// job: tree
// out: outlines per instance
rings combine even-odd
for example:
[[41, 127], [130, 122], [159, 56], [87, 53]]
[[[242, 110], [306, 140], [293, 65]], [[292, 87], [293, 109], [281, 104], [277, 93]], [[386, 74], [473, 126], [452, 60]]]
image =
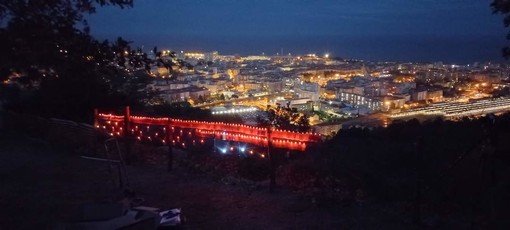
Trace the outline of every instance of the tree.
[[[280, 106], [279, 104], [275, 107], [268, 105], [266, 114], [268, 118], [262, 118], [261, 116], [257, 116], [257, 121], [260, 126], [268, 128], [268, 134], [270, 131], [270, 127], [275, 128], [284, 129], [303, 132], [309, 131], [310, 127], [308, 119], [306, 115], [299, 113], [296, 108], [290, 108], [290, 102], [284, 107]], [[270, 191], [273, 191], [276, 185], [276, 168], [283, 162], [277, 159], [283, 155], [277, 151], [273, 150], [271, 146], [271, 140], [268, 143], [268, 153], [270, 164], [270, 180], [269, 187]]]
[[267, 119], [262, 119], [261, 117], [257, 117], [259, 125], [291, 130], [303, 132], [309, 131], [310, 129], [309, 119], [307, 115], [301, 113], [295, 108], [291, 108], [289, 104], [284, 107], [278, 104], [278, 105], [274, 107], [268, 105], [267, 110]]
[[[510, 26], [510, 1], [506, 0], [493, 0], [491, 4], [492, 10], [493, 8], [493, 13], [498, 13], [504, 15], [504, 19], [503, 20], [505, 28]], [[506, 47], [502, 48], [502, 52], [503, 56], [507, 59], [510, 58], [510, 47]], [[507, 39], [510, 39], [510, 33], [507, 34]]]
[[198, 100], [199, 103], [204, 103], [205, 101], [204, 97], [201, 95], [199, 95]]
[[30, 71], [30, 66], [35, 66], [39, 69], [44, 68], [49, 69], [53, 67], [53, 63], [65, 58], [84, 57], [78, 56], [86, 54], [88, 58], [97, 57], [96, 62], [101, 62], [108, 59], [109, 52], [101, 52], [102, 45], [89, 36], [90, 28], [83, 15], [94, 13], [97, 5], [114, 5], [122, 7], [128, 7], [132, 5], [132, 0], [54, 0], [50, 1], [38, 0], [30, 1], [0, 1], [0, 44], [2, 52], [0, 59], [2, 66], [2, 74], [1, 78], [5, 79], [9, 72], [16, 71]]
[[[50, 1], [34, 0], [32, 1], [0, 1], [0, 8], [0, 64], [0, 81], [11, 80], [23, 88], [22, 94], [31, 95], [27, 97], [12, 98], [6, 105], [11, 108], [47, 116], [54, 116], [79, 120], [91, 120], [89, 115], [94, 107], [113, 107], [128, 104], [135, 106], [146, 93], [141, 90], [146, 85], [148, 78], [145, 73], [151, 61], [140, 49], [133, 49], [129, 46], [130, 42], [119, 37], [113, 44], [107, 41], [99, 42], [89, 35], [90, 29], [83, 15], [94, 13], [96, 6], [113, 5], [123, 7], [131, 7], [132, 0], [54, 0]], [[42, 108], [31, 108], [32, 104]]]

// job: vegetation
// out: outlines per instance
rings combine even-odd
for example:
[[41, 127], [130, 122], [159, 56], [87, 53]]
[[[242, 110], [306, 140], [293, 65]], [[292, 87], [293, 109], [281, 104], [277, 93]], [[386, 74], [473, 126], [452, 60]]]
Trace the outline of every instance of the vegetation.
[[508, 155], [510, 146], [506, 141], [510, 136], [510, 113], [500, 117], [490, 116], [475, 120], [465, 119], [459, 122], [444, 121], [440, 119], [421, 124], [416, 120], [392, 124], [387, 128], [377, 128], [373, 129], [353, 128], [344, 130], [312, 153], [314, 157], [306, 163], [311, 178], [319, 183], [311, 183], [310, 187], [321, 187], [327, 191], [333, 192], [330, 187], [324, 185], [328, 180], [337, 181], [350, 195], [350, 200], [356, 200], [356, 191], [364, 191], [369, 202], [389, 204], [402, 203], [403, 207], [412, 210], [410, 216], [419, 222], [431, 215], [440, 215], [444, 222], [449, 214], [451, 218], [467, 219], [476, 225], [487, 226], [497, 226], [491, 224], [504, 224], [499, 220], [491, 219], [506, 212], [507, 208], [497, 204], [510, 201], [506, 195], [509, 191], [510, 181], [507, 173], [510, 168], [510, 159]]
[[164, 61], [159, 58], [152, 60], [139, 49], [130, 48], [130, 42], [120, 37], [113, 42], [107, 41], [99, 42], [89, 34], [90, 29], [84, 16], [95, 12], [96, 6], [106, 6], [131, 7], [132, 0], [55, 0], [53, 1], [4, 1], [0, 2], [0, 78], [2, 94], [0, 99], [7, 108], [15, 111], [51, 117], [56, 117], [91, 122], [93, 108], [120, 108], [126, 105], [136, 108], [142, 108], [146, 102], [153, 100], [157, 95], [144, 89], [150, 80], [148, 73], [151, 64], [160, 65], [170, 69], [174, 66], [181, 67], [187, 64], [169, 59]]
[[[510, 1], [504, 0], [493, 0], [491, 4], [494, 13], [498, 13], [504, 15], [504, 20], [503, 20], [505, 28], [510, 26]], [[506, 47], [502, 48], [502, 53], [505, 58], [510, 58], [510, 47]], [[507, 36], [507, 39], [510, 39], [510, 32]]]
[[292, 130], [302, 132], [306, 132], [310, 130], [309, 119], [307, 115], [301, 113], [295, 108], [291, 108], [288, 103], [285, 107], [280, 105], [274, 107], [268, 105], [267, 110], [267, 119], [264, 119], [258, 116], [258, 122], [260, 126], [269, 126], [281, 129]]

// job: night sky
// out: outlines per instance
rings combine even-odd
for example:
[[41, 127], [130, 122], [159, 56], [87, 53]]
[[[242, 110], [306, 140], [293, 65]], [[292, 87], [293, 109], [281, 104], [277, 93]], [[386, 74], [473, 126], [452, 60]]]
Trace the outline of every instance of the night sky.
[[98, 9], [97, 13], [89, 17], [93, 35], [101, 39], [110, 39], [121, 36], [148, 50], [154, 46], [175, 50], [196, 51], [211, 51], [216, 50], [224, 54], [274, 54], [283, 49], [285, 54], [292, 53], [330, 53], [334, 56], [372, 60], [419, 61], [443, 61], [449, 63], [466, 63], [489, 60], [502, 61], [500, 50], [505, 43], [505, 31], [501, 16], [492, 14], [489, 0], [293, 0], [135, 0], [134, 8], [120, 9], [110, 7]]

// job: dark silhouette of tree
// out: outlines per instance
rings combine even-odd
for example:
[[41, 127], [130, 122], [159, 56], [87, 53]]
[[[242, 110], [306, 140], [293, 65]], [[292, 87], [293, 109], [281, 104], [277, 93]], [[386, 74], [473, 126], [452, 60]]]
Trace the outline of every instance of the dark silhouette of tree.
[[164, 56], [162, 51], [158, 51], [157, 47], [154, 47], [152, 51], [154, 54], [156, 58], [155, 62], [156, 66], [166, 68], [169, 74], [167, 81], [171, 80], [175, 80], [179, 73], [176, 69], [179, 70], [185, 67], [192, 70], [193, 66], [192, 65], [184, 61], [185, 60], [177, 59], [177, 54], [173, 51], [171, 51], [165, 55]]
[[199, 95], [198, 100], [199, 103], [204, 103], [205, 101], [204, 97], [201, 95]]
[[155, 57], [160, 58], [161, 56], [161, 52], [159, 52], [157, 46], [155, 46], [152, 51], [155, 56]]
[[[395, 122], [387, 128], [345, 128], [329, 141], [321, 145], [320, 149], [310, 153], [317, 156], [318, 169], [322, 170], [321, 174], [330, 176], [346, 181], [352, 181], [349, 186], [354, 190], [361, 187], [372, 197], [373, 201], [394, 202], [406, 202], [410, 208], [414, 207], [415, 212], [406, 212], [410, 221], [414, 218], [418, 223], [431, 213], [445, 219], [454, 217], [460, 219], [466, 218], [473, 220], [473, 225], [489, 223], [477, 223], [476, 219], [493, 215], [501, 215], [506, 212], [506, 208], [495, 204], [509, 200], [504, 195], [509, 192], [510, 179], [506, 173], [510, 168], [509, 145], [505, 140], [510, 137], [510, 113], [498, 117], [490, 115], [479, 119], [466, 119], [456, 122], [439, 119], [420, 123], [416, 120], [405, 122]], [[491, 227], [505, 222], [492, 218]], [[447, 213], [442, 212], [447, 209], [452, 210]]]
[[95, 13], [96, 6], [113, 5], [123, 7], [131, 7], [132, 1], [126, 0], [55, 0], [49, 1], [36, 0], [32, 1], [0, 1], [0, 8], [0, 59], [0, 81], [10, 80], [24, 89], [21, 94], [26, 95], [10, 99], [7, 103], [7, 107], [25, 112], [32, 112], [46, 116], [54, 116], [82, 120], [91, 120], [90, 112], [95, 107], [111, 107], [129, 104], [136, 107], [141, 105], [141, 99], [149, 94], [141, 90], [149, 80], [146, 73], [150, 66], [151, 60], [139, 49], [132, 49], [126, 40], [119, 38], [113, 43], [107, 41], [99, 42], [89, 35], [90, 28], [84, 18], [85, 14]]
[[[493, 13], [497, 13], [503, 15], [504, 17], [503, 22], [505, 27], [509, 27], [510, 25], [510, 1], [504, 0], [493, 0], [491, 4], [492, 10], [493, 8]], [[507, 59], [510, 58], [510, 47], [504, 47], [503, 49], [502, 47], [502, 52], [503, 56]], [[510, 39], [510, 33], [507, 34], [507, 39]]]
[[257, 116], [257, 120], [260, 126], [268, 126], [283, 129], [305, 132], [309, 131], [310, 129], [309, 119], [307, 115], [301, 113], [295, 108], [291, 108], [289, 104], [284, 107], [279, 104], [275, 106], [268, 106], [266, 113], [267, 115], [267, 120]]

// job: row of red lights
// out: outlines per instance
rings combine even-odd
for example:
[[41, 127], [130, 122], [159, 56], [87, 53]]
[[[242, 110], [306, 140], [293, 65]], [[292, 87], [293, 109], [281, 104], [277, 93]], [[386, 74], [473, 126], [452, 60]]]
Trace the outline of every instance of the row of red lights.
[[[260, 144], [267, 145], [268, 141], [266, 137], [253, 135], [248, 135], [236, 133], [227, 132], [223, 131], [215, 131], [199, 129], [196, 129], [197, 134], [215, 135], [220, 136], [224, 135], [228, 139], [256, 144]], [[303, 150], [307, 147], [305, 142], [289, 140], [279, 138], [277, 136], [273, 138], [273, 144], [276, 146], [280, 146], [293, 149], [297, 148]], [[113, 120], [106, 120], [106, 122], [111, 128], [111, 132], [106, 132], [112, 136], [116, 135], [120, 136], [123, 132], [122, 124], [119, 128], [119, 122], [124, 117], [111, 115], [106, 115]], [[131, 129], [131, 133], [135, 135], [135, 130], [138, 131], [138, 135], [137, 139], [141, 141], [142, 138], [150, 141], [158, 140], [164, 144], [166, 140], [161, 140], [161, 138], [158, 138], [159, 134], [158, 132], [154, 133], [154, 137], [149, 136], [144, 138], [144, 131], [140, 130], [137, 124], [134, 129]], [[237, 125], [235, 124], [230, 126], [247, 127], [251, 127], [244, 125]], [[168, 118], [160, 118], [156, 120], [161, 120], [168, 121]], [[151, 131], [150, 130], [150, 126], [146, 125], [147, 132]], [[107, 130], [107, 126], [102, 126], [104, 130]], [[166, 127], [162, 127], [164, 133], [166, 131]], [[188, 135], [192, 135], [192, 131], [188, 131]], [[183, 130], [180, 130], [180, 134], [183, 135]], [[180, 137], [177, 137], [177, 141], [180, 142]], [[266, 130], [261, 128], [257, 128], [257, 130]], [[184, 121], [190, 123], [194, 121]], [[119, 121], [115, 121], [114, 119], [119, 119]], [[175, 126], [170, 128], [174, 130]], [[208, 124], [208, 122], [199, 122], [204, 123]], [[100, 126], [98, 125], [95, 127], [100, 128]], [[175, 144], [175, 140], [171, 141], [176, 145]], [[223, 123], [215, 123], [218, 124], [225, 124]], [[290, 133], [297, 133], [295, 132], [287, 132]], [[182, 143], [184, 148], [186, 146]], [[195, 143], [195, 140], [192, 141]], [[200, 141], [203, 143], [203, 140]]]
[[[256, 144], [262, 142], [267, 146], [268, 139], [263, 137], [250, 136], [246, 135], [215, 131], [205, 130], [197, 130], [197, 133], [202, 134], [215, 135], [219, 136], [223, 136], [223, 135], [229, 139], [234, 139], [236, 138]], [[293, 141], [278, 139], [274, 139], [273, 143], [277, 146], [282, 146], [290, 147], [294, 149], [297, 147], [303, 151], [306, 147], [306, 143], [302, 142]], [[166, 144], [166, 142], [163, 138], [159, 138], [159, 132], [154, 133], [154, 136], [144, 136], [144, 133], [141, 129], [140, 131], [138, 126], [135, 126], [135, 128], [131, 130], [134, 135], [135, 129], [138, 131], [137, 138], [138, 141], [146, 140], [154, 142], [154, 141], [159, 140], [161, 143]], [[114, 136], [121, 136], [122, 132], [122, 127], [117, 127], [118, 123], [111, 124], [111, 122], [107, 121], [112, 127], [102, 126], [102, 127], [109, 135]], [[173, 144], [179, 143], [185, 148], [186, 146], [184, 142], [180, 143], [180, 136], [176, 136], [177, 141], [172, 139]], [[204, 140], [202, 138], [199, 143], [204, 144]], [[188, 131], [188, 135], [192, 135], [192, 131]], [[180, 130], [180, 135], [183, 135], [183, 130]], [[193, 145], [195, 145], [196, 141], [192, 139]], [[102, 128], [98, 124], [97, 128]], [[166, 127], [162, 129], [166, 132]], [[149, 126], [147, 126], [147, 130], [149, 130]], [[111, 128], [111, 132], [107, 131]], [[118, 131], [116, 133], [116, 127]], [[174, 130], [174, 127], [171, 128]], [[299, 145], [300, 147], [295, 146]]]
[[236, 134], [225, 132], [215, 131], [211, 131], [197, 130], [197, 132], [207, 134], [224, 135], [228, 136], [244, 138], [256, 140], [263, 140], [266, 142], [267, 142], [267, 138], [263, 137], [265, 138], [255, 136], [251, 136], [240, 134]]
[[[113, 136], [118, 135], [116, 136], [121, 136], [123, 128], [119, 127], [119, 122], [115, 121], [107, 120], [106, 123], [111, 127], [97, 125], [96, 128], [103, 128], [109, 136]], [[137, 138], [138, 141], [147, 140], [153, 142], [159, 140], [162, 144], [166, 144], [165, 140], [158, 137], [160, 136], [158, 132], [154, 133], [154, 138], [150, 136], [144, 137], [144, 133], [140, 130], [137, 124], [134, 129], [130, 129], [134, 135], [135, 130], [140, 132]], [[213, 131], [205, 130], [197, 130], [197, 133], [203, 134], [222, 135], [224, 132]], [[177, 136], [177, 140], [172, 140], [172, 145], [180, 144], [184, 148], [186, 148], [186, 142], [180, 142], [180, 138], [181, 137]], [[225, 133], [225, 135], [230, 136], [234, 136], [248, 138], [254, 138], [251, 136], [241, 134], [237, 134]], [[278, 143], [282, 143], [289, 142], [288, 140], [282, 141], [284, 140], [274, 140]], [[265, 158], [265, 153], [258, 154], [261, 158]], [[252, 156], [255, 152], [251, 149], [248, 153]], [[205, 143], [204, 139], [200, 139], [200, 145]], [[301, 150], [304, 150], [305, 143], [301, 143], [302, 147]], [[193, 145], [195, 145], [197, 141], [196, 140], [192, 140]], [[192, 135], [192, 131], [188, 131], [188, 135]], [[121, 116], [116, 116], [115, 118], [121, 119]], [[262, 137], [258, 137], [258, 140], [262, 141]], [[163, 131], [166, 132], [166, 127], [163, 127]], [[145, 128], [149, 131], [149, 125]], [[183, 130], [180, 130], [181, 135], [183, 134]], [[267, 138], [264, 138], [264, 141], [267, 142]], [[111, 128], [112, 132], [107, 131]], [[115, 132], [117, 128], [120, 131]], [[174, 130], [174, 127], [171, 128]], [[232, 152], [232, 146], [231, 149]]]
[[[223, 125], [228, 126], [248, 128], [256, 130], [263, 131], [267, 128], [263, 128], [241, 124], [232, 124], [221, 122], [211, 122], [191, 120], [187, 120], [167, 118], [156, 118], [150, 117], [134, 116], [130, 116], [131, 121], [132, 120], [146, 120], [154, 122], [168, 121], [188, 123], [193, 123], [213, 125]], [[294, 134], [304, 134], [316, 136], [321, 136], [318, 133], [306, 132], [307, 133], [286, 130], [278, 129], [272, 129], [273, 132], [296, 133]], [[122, 116], [110, 114], [99, 114], [99, 118], [102, 118], [108, 120], [120, 120], [125, 118]]]

